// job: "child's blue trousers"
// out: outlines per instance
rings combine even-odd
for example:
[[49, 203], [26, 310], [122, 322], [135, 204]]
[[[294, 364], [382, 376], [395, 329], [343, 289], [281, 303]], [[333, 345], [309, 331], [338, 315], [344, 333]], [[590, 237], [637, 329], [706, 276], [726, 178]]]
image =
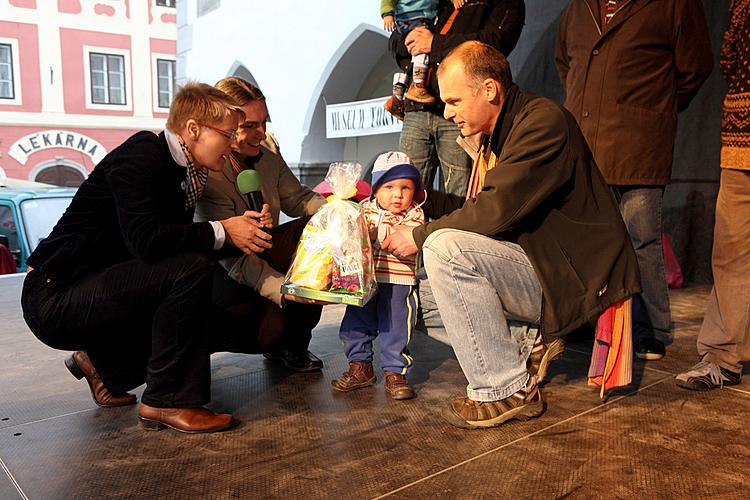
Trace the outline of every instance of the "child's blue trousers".
[[383, 370], [406, 375], [412, 363], [412, 359], [408, 347], [416, 321], [418, 298], [416, 286], [378, 283], [378, 292], [363, 307], [347, 306], [340, 330], [340, 338], [344, 345], [345, 353], [349, 361], [373, 361], [373, 341], [377, 336], [380, 340], [381, 366]]

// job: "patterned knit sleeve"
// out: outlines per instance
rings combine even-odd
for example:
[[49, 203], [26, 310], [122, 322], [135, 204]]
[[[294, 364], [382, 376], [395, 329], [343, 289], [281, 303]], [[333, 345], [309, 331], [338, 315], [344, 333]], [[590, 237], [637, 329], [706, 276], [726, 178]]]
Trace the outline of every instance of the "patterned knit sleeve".
[[722, 73], [728, 82], [734, 73], [737, 62], [737, 39], [740, 22], [738, 17], [736, 7], [739, 0], [731, 0], [729, 9], [727, 30], [724, 35], [720, 60], [720, 65]]

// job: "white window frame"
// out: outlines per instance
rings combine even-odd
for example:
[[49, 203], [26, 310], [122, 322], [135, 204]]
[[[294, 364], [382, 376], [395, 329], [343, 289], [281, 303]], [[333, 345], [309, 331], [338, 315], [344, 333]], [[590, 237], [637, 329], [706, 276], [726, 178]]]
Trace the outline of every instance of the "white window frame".
[[158, 66], [158, 60], [165, 60], [175, 62], [175, 72], [174, 79], [175, 83], [172, 92], [172, 99], [177, 90], [176, 73], [176, 59], [174, 54], [152, 53], [152, 73], [153, 77], [152, 92], [153, 111], [156, 113], [168, 113], [168, 107], [159, 107]]
[[[85, 105], [86, 109], [99, 110], [124, 111], [132, 111], [134, 95], [131, 76], [130, 57], [130, 50], [124, 49], [83, 45], [84, 80], [85, 88]], [[125, 104], [99, 104], [93, 103], [93, 99], [91, 85], [90, 53], [110, 55], [122, 56], [124, 62]]]
[[0, 37], [0, 44], [10, 45], [11, 49], [11, 60], [13, 80], [13, 92], [14, 96], [12, 99], [8, 98], [0, 98], [0, 105], [22, 105], [21, 78], [20, 69], [19, 48], [18, 39], [4, 38]]

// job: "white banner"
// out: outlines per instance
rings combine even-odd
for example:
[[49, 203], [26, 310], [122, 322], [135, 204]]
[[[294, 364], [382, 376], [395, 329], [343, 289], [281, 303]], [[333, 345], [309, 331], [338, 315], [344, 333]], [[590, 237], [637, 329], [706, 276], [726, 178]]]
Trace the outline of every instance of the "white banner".
[[390, 97], [384, 97], [369, 100], [335, 104], [326, 106], [326, 138], [333, 138], [352, 137], [393, 133], [400, 133], [403, 124], [382, 107]]
[[73, 149], [89, 156], [95, 165], [105, 156], [107, 152], [105, 148], [95, 140], [85, 135], [75, 132], [63, 130], [46, 130], [27, 135], [19, 139], [9, 147], [8, 154], [22, 165], [25, 165], [28, 160], [29, 155], [45, 149], [56, 148], [62, 148]]

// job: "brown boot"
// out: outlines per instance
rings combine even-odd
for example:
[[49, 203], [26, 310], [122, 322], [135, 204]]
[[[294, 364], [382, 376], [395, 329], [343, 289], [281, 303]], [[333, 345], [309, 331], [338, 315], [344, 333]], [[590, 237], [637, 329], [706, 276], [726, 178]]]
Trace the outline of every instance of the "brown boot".
[[419, 83], [413, 82], [410, 86], [405, 95], [405, 97], [412, 101], [424, 104], [432, 104], [436, 102], [435, 96], [430, 95], [425, 86], [424, 83]]
[[157, 408], [141, 403], [139, 411], [139, 418], [144, 429], [149, 430], [162, 430], [165, 426], [184, 433], [207, 433], [225, 430], [233, 426], [235, 422], [231, 414], [217, 414], [205, 408]]
[[384, 390], [393, 400], [402, 400], [414, 398], [415, 394], [408, 381], [405, 375], [387, 371], [384, 371], [385, 377]]
[[401, 121], [405, 120], [404, 119], [404, 101], [395, 96], [391, 96], [384, 105], [384, 109], [386, 109], [392, 116]]
[[354, 361], [349, 363], [349, 369], [338, 379], [332, 381], [331, 384], [334, 390], [343, 392], [347, 392], [364, 387], [371, 386], [375, 383], [376, 379], [371, 362]]
[[65, 360], [65, 364], [69, 371], [79, 380], [85, 377], [90, 389], [93, 398], [96, 404], [104, 408], [123, 406], [136, 403], [136, 396], [128, 393], [120, 395], [114, 395], [107, 389], [92, 363], [87, 355], [85, 351], [76, 351], [70, 357]]

